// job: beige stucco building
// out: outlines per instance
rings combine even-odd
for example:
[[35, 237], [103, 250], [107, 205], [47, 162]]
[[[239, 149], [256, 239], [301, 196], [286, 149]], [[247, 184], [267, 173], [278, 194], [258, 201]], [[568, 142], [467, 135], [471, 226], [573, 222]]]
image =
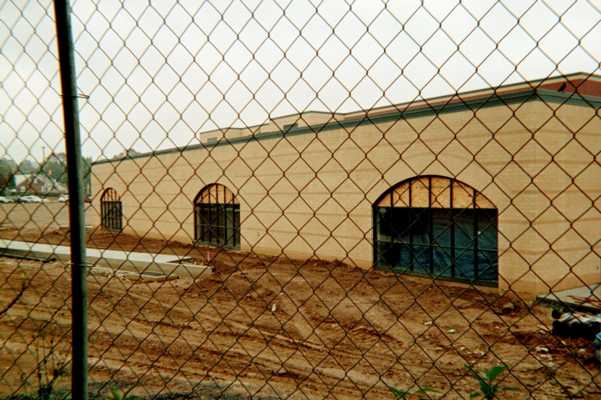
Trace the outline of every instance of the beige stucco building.
[[123, 231], [143, 236], [190, 242], [196, 241], [266, 254], [283, 254], [296, 258], [337, 259], [363, 268], [382, 267], [398, 271], [483, 283], [521, 292], [542, 293], [601, 281], [601, 77], [580, 74], [561, 77], [345, 114], [311, 112], [275, 118], [260, 126], [219, 130], [201, 134], [197, 145], [120, 159], [97, 161], [93, 166], [93, 211], [88, 215], [89, 223], [110, 226], [110, 218], [101, 221], [101, 197], [108, 188], [117, 193]]

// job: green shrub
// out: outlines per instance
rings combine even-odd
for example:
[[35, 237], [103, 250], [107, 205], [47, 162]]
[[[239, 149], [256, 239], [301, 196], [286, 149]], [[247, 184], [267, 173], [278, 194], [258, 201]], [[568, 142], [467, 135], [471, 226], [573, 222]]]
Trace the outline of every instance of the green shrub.
[[403, 389], [393, 388], [395, 387], [388, 386], [390, 392], [394, 395], [396, 399], [407, 400], [405, 399], [415, 398], [419, 399], [430, 398], [427, 393], [437, 393], [438, 391], [432, 388], [428, 387], [419, 387], [407, 390]]
[[503, 386], [495, 382], [499, 375], [507, 369], [507, 367], [503, 365], [496, 365], [491, 368], [482, 375], [471, 366], [466, 364], [465, 367], [470, 374], [479, 382], [479, 389], [470, 393], [470, 398], [484, 397], [487, 400], [498, 398], [497, 395], [503, 392], [508, 391], [516, 390], [515, 388]]

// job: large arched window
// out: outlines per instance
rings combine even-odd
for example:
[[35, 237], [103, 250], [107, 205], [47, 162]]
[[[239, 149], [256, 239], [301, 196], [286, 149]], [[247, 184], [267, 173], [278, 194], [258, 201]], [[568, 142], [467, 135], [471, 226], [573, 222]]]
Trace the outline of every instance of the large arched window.
[[226, 187], [220, 184], [210, 184], [201, 190], [196, 197], [194, 201], [195, 231], [195, 240], [199, 243], [222, 247], [239, 248], [240, 244], [240, 206], [234, 194]]
[[470, 186], [452, 179], [436, 176], [421, 176], [401, 182], [388, 190], [373, 205], [374, 221], [374, 260], [376, 267], [395, 271], [482, 283], [496, 284], [498, 279], [497, 244], [497, 211], [494, 205], [483, 195]]
[[112, 231], [122, 231], [122, 203], [116, 191], [112, 188], [108, 188], [102, 193], [100, 202], [101, 204], [101, 226], [106, 229]]

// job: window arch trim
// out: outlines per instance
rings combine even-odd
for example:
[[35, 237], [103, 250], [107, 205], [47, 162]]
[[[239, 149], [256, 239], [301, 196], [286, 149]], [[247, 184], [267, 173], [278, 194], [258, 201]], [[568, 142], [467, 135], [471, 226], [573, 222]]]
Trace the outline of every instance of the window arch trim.
[[490, 200], [472, 187], [454, 179], [433, 175], [427, 175], [404, 180], [384, 192], [373, 204], [373, 254], [375, 267], [396, 272], [429, 276], [439, 279], [448, 279], [494, 286], [498, 285], [498, 210]]
[[423, 175], [410, 178], [402, 181], [391, 187], [378, 197], [374, 205], [380, 207], [417, 207], [440, 208], [459, 208], [463, 209], [470, 208], [495, 209], [494, 203], [483, 194], [467, 184], [455, 179], [438, 175]]
[[212, 183], [202, 188], [195, 197], [193, 202], [194, 216], [194, 241], [198, 244], [229, 248], [240, 248], [240, 207], [236, 195], [224, 185], [217, 183]]
[[197, 194], [194, 199], [194, 204], [239, 204], [236, 195], [224, 185], [219, 183], [212, 183], [203, 187]]
[[102, 193], [101, 198], [101, 202], [104, 201], [120, 201], [120, 198], [117, 191], [114, 188], [110, 187], [105, 189]]

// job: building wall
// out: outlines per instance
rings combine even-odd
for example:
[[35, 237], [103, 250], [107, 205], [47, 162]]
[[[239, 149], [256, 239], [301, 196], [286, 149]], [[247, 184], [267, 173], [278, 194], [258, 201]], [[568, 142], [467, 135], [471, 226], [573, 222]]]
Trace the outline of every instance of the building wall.
[[94, 206], [97, 211], [103, 188], [114, 187], [122, 196], [126, 231], [145, 236], [190, 242], [193, 238], [192, 202], [198, 191], [207, 184], [217, 182], [225, 185], [239, 197], [241, 213], [241, 248], [255, 252], [305, 258], [313, 255], [323, 259], [337, 259], [366, 269], [372, 266], [372, 204], [387, 189], [400, 181], [419, 175], [438, 175], [456, 178], [483, 193], [499, 209], [499, 287], [525, 292], [544, 292], [598, 281], [600, 276], [601, 232], [601, 135], [601, 120], [590, 107], [537, 101], [505, 105], [437, 114], [421, 114], [411, 118], [262, 140], [258, 140], [93, 165]]
[[13, 229], [23, 232], [27, 231], [42, 232], [50, 232], [60, 228], [68, 227], [69, 223], [68, 212], [68, 203], [58, 202], [46, 202], [42, 203], [4, 203], [0, 204], [0, 229], [4, 228]]

